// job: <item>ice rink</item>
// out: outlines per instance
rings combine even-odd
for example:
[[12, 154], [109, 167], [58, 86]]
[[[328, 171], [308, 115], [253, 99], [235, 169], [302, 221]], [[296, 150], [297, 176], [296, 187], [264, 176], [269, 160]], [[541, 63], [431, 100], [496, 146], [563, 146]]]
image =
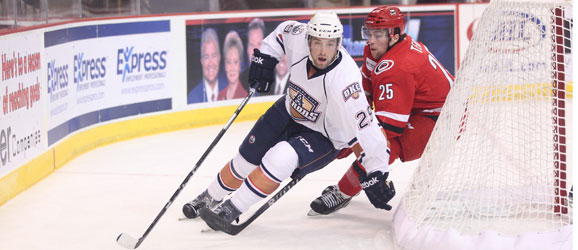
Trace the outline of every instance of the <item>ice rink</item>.
[[[140, 237], [175, 191], [223, 126], [214, 126], [154, 135], [121, 142], [95, 149], [73, 160], [31, 188], [0, 206], [0, 250], [95, 250], [124, 249], [116, 243], [116, 237], [123, 232], [136, 238]], [[391, 228], [393, 211], [375, 210], [363, 193], [353, 199], [349, 206], [332, 215], [312, 217], [307, 216], [310, 202], [319, 195], [324, 188], [337, 182], [354, 158], [335, 161], [325, 168], [306, 177], [260, 217], [236, 237], [219, 232], [199, 232], [207, 226], [201, 219], [180, 221], [182, 205], [191, 200], [208, 186], [221, 168], [235, 153], [240, 143], [254, 122], [234, 123], [189, 182], [183, 191], [138, 249], [188, 250], [197, 249], [330, 249], [334, 250], [365, 249], [394, 249]], [[398, 194], [391, 203], [396, 208], [418, 161], [401, 164], [397, 161], [390, 176], [394, 183]], [[242, 221], [262, 204], [258, 204], [241, 217]]]

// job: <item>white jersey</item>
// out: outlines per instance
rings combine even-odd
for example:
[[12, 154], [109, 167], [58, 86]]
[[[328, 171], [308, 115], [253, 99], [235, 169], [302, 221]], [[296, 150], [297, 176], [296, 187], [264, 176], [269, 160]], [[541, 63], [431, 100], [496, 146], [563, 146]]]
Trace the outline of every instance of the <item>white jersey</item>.
[[363, 93], [361, 73], [355, 62], [343, 47], [340, 48], [337, 60], [327, 68], [317, 72], [309, 79], [308, 70], [311, 66], [306, 38], [306, 25], [295, 21], [286, 21], [281, 24], [265, 38], [260, 49], [262, 53], [268, 54], [280, 60], [285, 54], [290, 68], [290, 74], [286, 96], [286, 110], [296, 122], [322, 134], [330, 140], [336, 149], [350, 147], [359, 142], [363, 150], [359, 158], [368, 173], [378, 170], [388, 172], [389, 151], [385, 137]]

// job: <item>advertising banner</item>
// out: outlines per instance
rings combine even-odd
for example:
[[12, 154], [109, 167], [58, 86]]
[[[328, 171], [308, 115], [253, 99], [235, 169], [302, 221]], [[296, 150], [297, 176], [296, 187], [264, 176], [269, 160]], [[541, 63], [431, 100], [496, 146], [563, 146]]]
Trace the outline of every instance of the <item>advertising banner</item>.
[[[234, 16], [216, 19], [209, 19], [187, 20], [186, 25], [187, 67], [187, 103], [191, 104], [242, 98], [246, 95], [248, 88], [248, 75], [249, 61], [254, 48], [260, 47], [263, 38], [271, 32], [281, 23], [287, 20], [294, 20], [306, 23], [314, 12], [310, 11], [292, 12], [291, 16], [286, 13], [273, 13], [269, 16], [252, 17], [249, 12], [245, 17]], [[428, 48], [449, 71], [454, 75], [456, 66], [456, 45], [455, 4], [446, 6], [402, 8], [407, 20], [406, 31], [409, 35], [425, 44]], [[347, 14], [339, 14], [344, 28], [344, 36], [343, 45], [354, 58], [360, 67], [362, 63], [364, 46], [366, 42], [361, 38], [361, 29], [364, 19], [371, 9], [349, 9]], [[283, 59], [276, 68], [276, 82], [269, 92], [260, 95], [278, 95], [284, 93], [285, 84], [287, 80], [287, 63]], [[238, 91], [238, 95], [231, 94], [231, 89]]]
[[458, 5], [459, 10], [458, 13], [459, 28], [458, 35], [459, 33], [458, 42], [459, 45], [458, 48], [459, 53], [457, 54], [458, 66], [462, 61], [465, 56], [468, 47], [478, 23], [485, 9], [489, 5], [486, 3], [480, 3], [478, 4], [462, 4]]
[[2, 68], [0, 86], [0, 178], [43, 152], [47, 150], [45, 132], [43, 125], [43, 109], [45, 95], [41, 94], [41, 46], [40, 42], [42, 38], [40, 32], [29, 32], [8, 36], [0, 37], [0, 53]]
[[48, 145], [51, 145], [74, 131], [102, 122], [146, 113], [172, 109], [171, 88], [171, 77], [168, 70], [170, 66], [170, 21], [150, 21], [82, 26], [44, 32], [47, 65], [46, 90], [48, 97]]

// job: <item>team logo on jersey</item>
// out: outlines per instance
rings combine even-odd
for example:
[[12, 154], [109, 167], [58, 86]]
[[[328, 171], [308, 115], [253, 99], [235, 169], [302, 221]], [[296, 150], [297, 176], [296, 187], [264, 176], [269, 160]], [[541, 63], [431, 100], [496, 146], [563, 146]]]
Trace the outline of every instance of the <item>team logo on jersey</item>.
[[288, 91], [287, 89], [288, 95], [290, 99], [290, 108], [291, 114], [294, 119], [298, 121], [307, 121], [316, 122], [318, 119], [321, 113], [316, 111], [320, 103], [312, 97], [302, 89], [298, 86], [289, 81]]
[[343, 97], [345, 102], [350, 98], [353, 97], [353, 99], [358, 99], [362, 91], [362, 87], [361, 86], [358, 82], [354, 82], [354, 83], [348, 86], [342, 92]]
[[288, 33], [291, 32], [292, 28], [293, 28], [293, 24], [290, 24], [286, 26], [285, 27], [283, 31], [284, 33]]
[[299, 26], [294, 26], [292, 32], [293, 35], [297, 35], [301, 33], [302, 33], [305, 28], [305, 25], [297, 25]]
[[394, 61], [390, 60], [383, 60], [376, 66], [375, 70], [375, 74], [377, 75], [390, 69], [394, 66]]

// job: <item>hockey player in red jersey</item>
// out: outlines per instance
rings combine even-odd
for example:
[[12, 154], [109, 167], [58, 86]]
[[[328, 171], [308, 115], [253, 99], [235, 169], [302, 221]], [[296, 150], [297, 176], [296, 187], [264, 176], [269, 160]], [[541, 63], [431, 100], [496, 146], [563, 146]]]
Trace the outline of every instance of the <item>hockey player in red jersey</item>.
[[[404, 33], [405, 23], [404, 16], [397, 7], [381, 6], [371, 11], [366, 18], [362, 30], [362, 35], [367, 41], [364, 51], [364, 62], [361, 70], [363, 78], [363, 86], [370, 105], [373, 101], [376, 116], [385, 130], [390, 144], [390, 152], [389, 164], [399, 158], [402, 162], [420, 159], [453, 82], [454, 78], [428, 50], [426, 46]], [[311, 204], [312, 211], [308, 215], [329, 214], [348, 205], [353, 196], [360, 192], [362, 188], [358, 181], [359, 172], [363, 170], [363, 165], [355, 161], [337, 185], [327, 187]], [[352, 151], [343, 150], [338, 158], [342, 158]], [[386, 204], [383, 209], [390, 210], [391, 206]]]

